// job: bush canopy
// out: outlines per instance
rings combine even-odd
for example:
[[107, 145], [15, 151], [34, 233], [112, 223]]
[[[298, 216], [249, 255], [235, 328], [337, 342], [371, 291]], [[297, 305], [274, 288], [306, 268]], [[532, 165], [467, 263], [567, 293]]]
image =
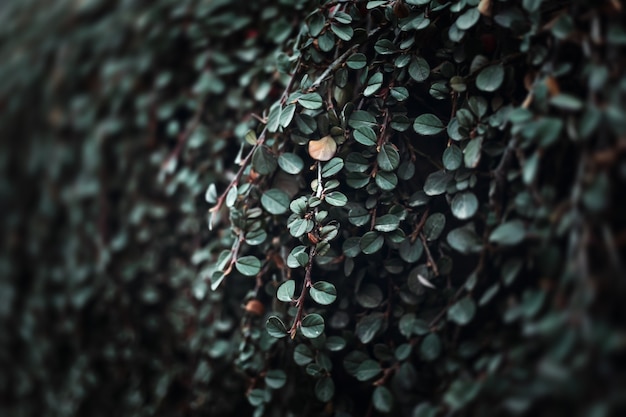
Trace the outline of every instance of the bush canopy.
[[12, 416], [406, 416], [410, 417], [543, 415], [610, 416], [626, 413], [626, 307], [626, 221], [620, 208], [626, 201], [626, 11], [618, 0], [321, 0], [152, 0], [59, 0], [51, 3], [23, 0], [0, 4], [0, 195], [3, 233], [0, 263], [0, 413]]

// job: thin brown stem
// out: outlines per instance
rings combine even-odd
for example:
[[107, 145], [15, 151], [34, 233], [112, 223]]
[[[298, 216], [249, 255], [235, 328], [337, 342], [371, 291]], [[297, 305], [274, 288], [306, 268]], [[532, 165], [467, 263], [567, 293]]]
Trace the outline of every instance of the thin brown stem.
[[305, 268], [305, 276], [304, 281], [300, 295], [296, 300], [295, 304], [298, 309], [291, 328], [289, 332], [292, 339], [294, 339], [298, 328], [301, 324], [302, 318], [304, 311], [304, 305], [305, 301], [308, 291], [312, 284], [311, 274], [313, 262], [315, 255], [315, 246], [311, 246], [309, 254], [309, 259]]
[[[214, 216], [222, 207], [228, 193], [232, 187], [237, 186], [251, 159], [253, 154], [259, 146], [261, 146], [265, 141], [268, 131], [267, 124], [263, 129], [252, 149], [240, 163], [240, 167], [234, 177], [220, 196], [214, 206], [210, 210], [209, 229], [212, 230]], [[289, 95], [294, 82], [295, 78], [299, 71], [301, 66], [301, 60], [299, 59], [293, 74], [292, 75], [281, 96], [280, 102], [282, 106]]]
[[434, 260], [431, 253], [426, 240], [425, 236], [422, 231], [421, 233], [420, 231], [419, 236], [423, 244], [424, 249], [427, 256], [429, 266], [431, 267], [436, 277], [439, 275], [439, 271], [435, 261]]

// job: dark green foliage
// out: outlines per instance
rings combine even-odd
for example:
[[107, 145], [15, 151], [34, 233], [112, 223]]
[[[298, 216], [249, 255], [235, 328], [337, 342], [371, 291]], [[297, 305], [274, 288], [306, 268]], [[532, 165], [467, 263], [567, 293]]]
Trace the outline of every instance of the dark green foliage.
[[313, 415], [318, 416], [557, 415], [605, 416], [626, 412], [624, 307], [626, 232], [624, 216], [626, 109], [626, 15], [619, 1], [496, 0], [426, 1], [160, 1], [139, 7], [132, 2], [63, 2], [44, 10], [35, 0], [4, 6], [0, 90], [3, 142], [1, 195], [7, 209], [3, 219], [2, 292], [1, 411], [13, 415]]

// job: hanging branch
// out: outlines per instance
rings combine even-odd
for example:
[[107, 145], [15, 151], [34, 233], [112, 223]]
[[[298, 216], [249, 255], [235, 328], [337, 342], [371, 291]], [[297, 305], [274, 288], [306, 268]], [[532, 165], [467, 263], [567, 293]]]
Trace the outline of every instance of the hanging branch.
[[[219, 212], [224, 204], [227, 194], [233, 187], [238, 185], [240, 180], [248, 165], [256, 149], [264, 143], [268, 132], [268, 128], [266, 124], [252, 148], [240, 163], [240, 167], [234, 177], [219, 197], [215, 205], [209, 210], [210, 214], [209, 223], [209, 230], [212, 230], [215, 213]], [[280, 98], [280, 105], [284, 104], [291, 91], [296, 76], [299, 72], [302, 60], [298, 59], [295, 69]]]

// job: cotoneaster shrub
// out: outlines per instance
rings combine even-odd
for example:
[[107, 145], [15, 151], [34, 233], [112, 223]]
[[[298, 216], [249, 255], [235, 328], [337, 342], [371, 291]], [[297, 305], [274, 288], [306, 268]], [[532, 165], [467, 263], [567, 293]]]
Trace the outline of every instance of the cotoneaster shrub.
[[[9, 7], [3, 54], [8, 56], [0, 87], [7, 136], [32, 139], [5, 146], [3, 198], [12, 204], [3, 245], [8, 308], [3, 311], [2, 391], [10, 413], [20, 415], [144, 415], [367, 416], [391, 414], [417, 417], [443, 415], [620, 415], [625, 408], [623, 307], [625, 226], [621, 210], [625, 177], [625, 12], [618, 1], [377, 1], [177, 2], [160, 0], [148, 6], [127, 2], [61, 2], [57, 9], [39, 10], [35, 1]], [[43, 39], [31, 14], [54, 26]]]

